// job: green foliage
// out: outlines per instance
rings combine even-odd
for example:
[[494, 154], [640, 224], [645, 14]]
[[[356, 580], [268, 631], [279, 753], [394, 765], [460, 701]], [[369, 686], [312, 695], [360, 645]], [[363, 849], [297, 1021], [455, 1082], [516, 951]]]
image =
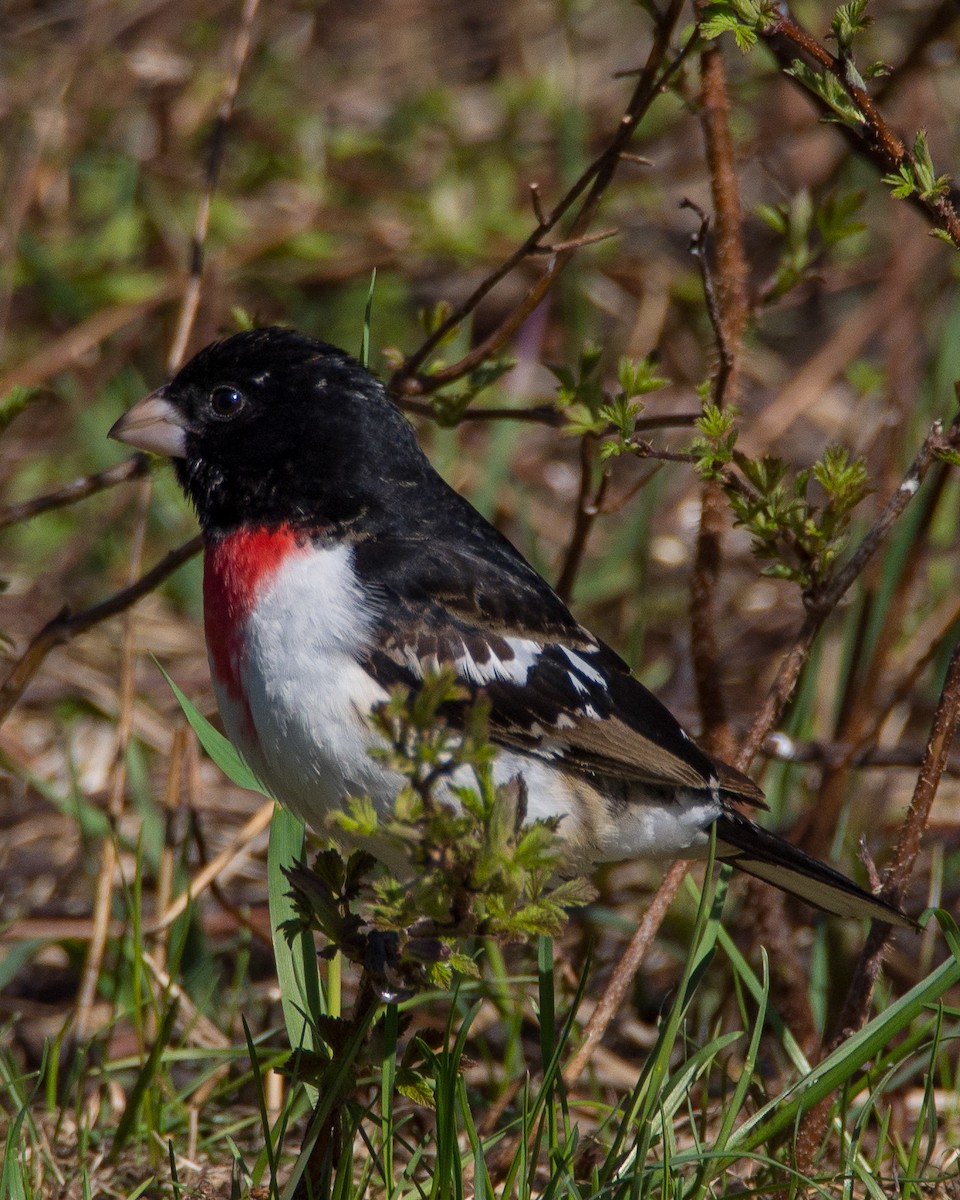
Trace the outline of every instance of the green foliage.
[[698, 434], [690, 445], [695, 467], [703, 479], [722, 480], [726, 469], [733, 461], [735, 447], [739, 432], [736, 424], [737, 412], [735, 408], [722, 409], [708, 402], [696, 423]]
[[563, 431], [570, 436], [603, 435], [613, 431], [613, 436], [605, 437], [600, 446], [601, 461], [630, 450], [630, 440], [635, 432], [636, 421], [644, 406], [637, 398], [667, 387], [670, 381], [658, 374], [655, 358], [633, 359], [623, 356], [618, 363], [618, 389], [612, 393], [605, 390], [599, 378], [601, 350], [591, 343], [582, 348], [575, 371], [565, 364], [547, 364], [559, 383], [555, 403], [567, 419]]
[[[319, 1098], [311, 1128], [334, 1121], [331, 1094], [344, 1104], [355, 1092], [360, 1071], [370, 1067], [382, 1070], [384, 1112], [392, 1111], [393, 1088], [420, 1105], [436, 1102], [440, 1126], [452, 1110], [442, 1093], [436, 1052], [417, 1039], [409, 1042], [401, 1063], [396, 1061], [396, 1036], [407, 1021], [398, 1022], [395, 1005], [426, 989], [450, 989], [455, 974], [479, 979], [480, 969], [464, 938], [528, 939], [561, 931], [569, 908], [585, 904], [595, 893], [584, 880], [555, 880], [562, 858], [554, 835], [556, 822], [526, 822], [525, 794], [518, 782], [497, 788], [492, 782], [492, 748], [486, 736], [486, 711], [482, 704], [465, 707], [465, 693], [450, 673], [439, 673], [414, 692], [398, 689], [376, 713], [376, 723], [386, 743], [377, 757], [403, 780], [390, 817], [382, 821], [368, 800], [360, 798], [333, 821], [341, 832], [371, 842], [392, 866], [387, 870], [364, 848], [344, 856], [330, 848], [287, 870], [294, 915], [282, 928], [292, 944], [309, 932], [323, 936], [322, 957], [336, 962], [340, 955], [360, 968], [360, 999], [350, 1018], [319, 1011], [307, 1012], [314, 1050], [301, 1049], [291, 1060], [290, 1069], [314, 1087]], [[382, 1059], [367, 1034], [384, 1003], [391, 1053]], [[463, 713], [464, 732], [450, 730], [443, 717], [454, 706]], [[462, 1026], [454, 1056], [459, 1061], [469, 1023]], [[473, 775], [473, 785], [462, 782], [466, 772]]]
[[924, 201], [933, 200], [945, 194], [949, 189], [950, 179], [948, 175], [937, 175], [929, 150], [925, 130], [919, 130], [915, 136], [912, 158], [906, 155], [899, 165], [896, 174], [885, 175], [882, 180], [891, 187], [892, 193], [896, 198], [905, 199], [915, 196]]
[[828, 121], [834, 121], [854, 127], [861, 127], [867, 125], [867, 119], [857, 102], [851, 98], [844, 84], [832, 71], [825, 67], [814, 67], [799, 59], [795, 59], [786, 71], [823, 102], [833, 115], [823, 118]]
[[852, 54], [854, 38], [868, 28], [872, 22], [872, 18], [866, 15], [868, 0], [851, 0], [851, 2], [839, 6], [831, 23], [831, 35], [838, 45], [839, 53], [846, 58]]
[[[847, 540], [852, 511], [870, 491], [865, 462], [861, 459], [850, 461], [846, 448], [832, 445], [812, 468], [797, 472], [790, 482], [786, 464], [775, 457], [756, 460], [741, 458], [737, 462], [751, 488], [727, 490], [736, 522], [752, 533], [754, 554], [769, 562], [763, 573], [794, 581], [808, 593], [815, 593], [824, 582]], [[811, 480], [819, 484], [825, 498], [817, 504], [808, 494]]]
[[[751, 532], [754, 554], [768, 563], [763, 573], [796, 582], [811, 595], [823, 584], [846, 542], [853, 510], [871, 490], [865, 460], [850, 460], [848, 451], [842, 446], [828, 446], [821, 458], [811, 468], [791, 473], [787, 463], [776, 457], [753, 459], [736, 451], [737, 431], [735, 410], [722, 410], [708, 403], [697, 423], [698, 435], [690, 446], [696, 469], [703, 478], [718, 481], [724, 488], [737, 524]], [[811, 482], [818, 484], [824, 498], [814, 500], [809, 494]]]
[[732, 33], [737, 45], [742, 52], [748, 52], [756, 43], [760, 32], [770, 20], [775, 6], [765, 0], [717, 0], [702, 7], [700, 18], [700, 34], [709, 41], [727, 33]]
[[558, 381], [555, 402], [567, 419], [566, 433], [577, 436], [587, 433], [600, 433], [606, 427], [606, 420], [600, 414], [600, 410], [607, 400], [599, 377], [602, 349], [599, 345], [588, 341], [581, 347], [575, 370], [565, 364], [547, 363], [548, 368]]
[[[482, 362], [467, 375], [464, 382], [455, 390], [439, 392], [432, 397], [431, 404], [436, 421], [442, 427], [453, 427], [462, 421], [473, 401], [484, 391], [492, 386], [516, 365], [514, 359], [506, 356]], [[431, 366], [440, 365], [435, 362]]]
[[[321, 931], [331, 952], [339, 951], [372, 975], [375, 987], [412, 992], [423, 987], [450, 986], [452, 970], [476, 974], [472, 960], [456, 947], [459, 939], [476, 935], [512, 939], [560, 932], [568, 908], [584, 904], [593, 893], [586, 881], [554, 879], [563, 857], [553, 821], [526, 822], [526, 795], [519, 781], [495, 788], [492, 776], [493, 749], [486, 735], [485, 705], [465, 705], [466, 694], [449, 673], [440, 673], [412, 693], [399, 688], [374, 716], [386, 745], [376, 753], [385, 767], [403, 779], [390, 817], [380, 818], [368, 798], [360, 797], [332, 819], [339, 832], [373, 846], [391, 868], [384, 871], [367, 851], [356, 851], [344, 862], [334, 850], [324, 851], [309, 870], [301, 866], [290, 874], [299, 918], [289, 928]], [[465, 732], [450, 729], [442, 715], [454, 706], [465, 716]]]
[[831, 192], [816, 204], [809, 191], [801, 188], [790, 200], [774, 205], [761, 204], [755, 209], [761, 219], [783, 239], [779, 260], [770, 281], [764, 288], [764, 299], [768, 302], [779, 299], [800, 283], [811, 278], [828, 251], [844, 242], [865, 232], [866, 225], [856, 218], [866, 198], [862, 191]]

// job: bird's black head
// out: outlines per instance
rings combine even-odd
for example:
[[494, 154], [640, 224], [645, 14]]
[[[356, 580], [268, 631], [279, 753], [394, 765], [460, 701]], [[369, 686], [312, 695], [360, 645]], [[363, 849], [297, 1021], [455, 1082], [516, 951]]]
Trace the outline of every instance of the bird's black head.
[[212, 537], [246, 523], [287, 523], [306, 529], [329, 525], [346, 528], [360, 519], [377, 525], [406, 497], [419, 504], [434, 475], [407, 421], [386, 396], [381, 383], [346, 352], [288, 329], [269, 327], [235, 335], [207, 346], [185, 365], [171, 382], [136, 405], [113, 428], [110, 435], [137, 447], [173, 457], [179, 481], [196, 508], [204, 531]]

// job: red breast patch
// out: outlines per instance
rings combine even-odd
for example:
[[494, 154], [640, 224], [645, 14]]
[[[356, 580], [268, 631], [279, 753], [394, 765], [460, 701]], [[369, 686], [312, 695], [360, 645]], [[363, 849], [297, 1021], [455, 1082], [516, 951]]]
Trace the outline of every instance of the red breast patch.
[[240, 675], [244, 626], [262, 590], [289, 554], [305, 546], [287, 525], [276, 528], [242, 528], [210, 545], [205, 552], [203, 584], [205, 634], [213, 668], [221, 685], [246, 708]]

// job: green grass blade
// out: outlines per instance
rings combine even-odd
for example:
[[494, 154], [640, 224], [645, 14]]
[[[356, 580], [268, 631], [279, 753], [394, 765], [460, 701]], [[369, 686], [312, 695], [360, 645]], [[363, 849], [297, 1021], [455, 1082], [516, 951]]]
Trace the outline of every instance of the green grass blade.
[[152, 1048], [135, 1082], [117, 1126], [116, 1132], [110, 1149], [109, 1158], [115, 1161], [133, 1131], [143, 1103], [159, 1069], [165, 1051], [173, 1030], [179, 1004], [172, 1001], [164, 1014]]
[[960, 960], [955, 958], [946, 962], [824, 1059], [786, 1093], [770, 1103], [741, 1127], [731, 1139], [729, 1145], [739, 1153], [749, 1153], [792, 1126], [799, 1116], [836, 1091], [909, 1026], [924, 1009], [936, 1004], [945, 991], [960, 982]]
[[178, 687], [166, 671], [157, 663], [159, 669], [169, 685], [202, 746], [214, 763], [237, 785], [264, 795], [269, 794], [230, 741], [215, 729]]
[[269, 1196], [275, 1200], [278, 1195], [278, 1183], [276, 1153], [272, 1135], [263, 1084], [263, 1077], [256, 1045], [245, 1017], [242, 1017], [242, 1024], [252, 1068], [252, 1072], [263, 1137], [265, 1151], [269, 1173]]
[[372, 311], [377, 275], [377, 271], [374, 267], [371, 272], [371, 276], [365, 306], [363, 327], [359, 355], [359, 360], [364, 367], [369, 367], [370, 347], [370, 335], [372, 320]]
[[277, 806], [271, 824], [267, 863], [268, 895], [272, 935], [285, 1024], [292, 1049], [318, 1050], [309, 1016], [325, 1012], [315, 945], [311, 934], [306, 930], [289, 940], [282, 930], [283, 923], [296, 916], [284, 868], [292, 865], [303, 856], [305, 836], [304, 826], [298, 818], [281, 806]]

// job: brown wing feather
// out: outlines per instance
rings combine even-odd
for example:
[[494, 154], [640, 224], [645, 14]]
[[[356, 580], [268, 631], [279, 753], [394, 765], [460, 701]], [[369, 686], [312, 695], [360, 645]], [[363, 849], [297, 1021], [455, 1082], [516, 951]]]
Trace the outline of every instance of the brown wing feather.
[[[368, 665], [382, 682], [417, 682], [425, 670], [451, 666], [471, 692], [483, 692], [489, 700], [491, 737], [496, 741], [562, 762], [591, 774], [667, 788], [716, 789], [734, 801], [763, 806], [763, 794], [753, 781], [732, 767], [712, 759], [689, 738], [665, 707], [632, 676], [622, 659], [580, 627], [577, 641], [542, 642], [538, 659], [522, 683], [501, 674], [480, 685], [467, 668], [485, 670], [494, 658], [509, 669], [516, 658], [509, 639], [531, 639], [529, 629], [501, 627], [495, 632], [437, 605], [417, 615], [403, 613], [403, 605], [392, 605], [389, 625]], [[457, 706], [451, 706], [447, 719], [459, 721]]]

